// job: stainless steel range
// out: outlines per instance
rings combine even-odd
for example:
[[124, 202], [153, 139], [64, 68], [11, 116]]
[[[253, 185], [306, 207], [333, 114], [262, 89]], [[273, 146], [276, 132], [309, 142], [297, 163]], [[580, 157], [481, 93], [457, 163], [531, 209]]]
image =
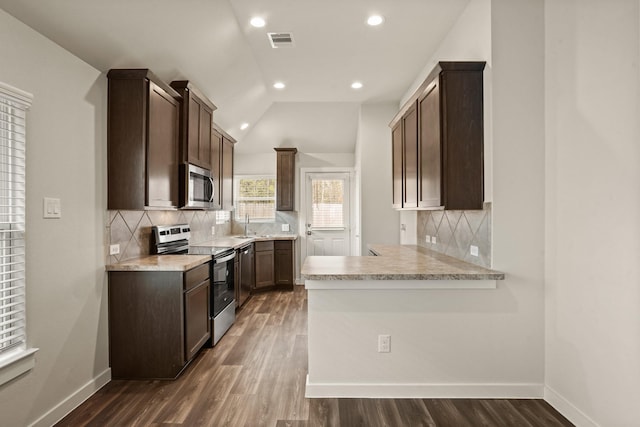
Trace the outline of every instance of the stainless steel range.
[[199, 246], [189, 246], [190, 229], [187, 224], [168, 226], [153, 226], [153, 232], [155, 249], [157, 254], [185, 254], [212, 255], [210, 275], [211, 285], [209, 314], [212, 323], [213, 337], [212, 342], [214, 346], [235, 321], [234, 261], [236, 254], [235, 250], [231, 247]]

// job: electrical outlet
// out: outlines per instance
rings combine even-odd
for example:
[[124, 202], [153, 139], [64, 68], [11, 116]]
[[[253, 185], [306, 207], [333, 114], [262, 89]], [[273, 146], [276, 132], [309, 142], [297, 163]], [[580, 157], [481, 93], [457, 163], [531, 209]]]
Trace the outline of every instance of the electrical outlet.
[[425, 238], [426, 243], [430, 243], [431, 241], [431, 237], [430, 235], [426, 235]]
[[211, 226], [211, 235], [214, 236], [215, 236], [215, 226]]
[[381, 353], [388, 353], [391, 351], [390, 346], [391, 335], [378, 335], [378, 352]]
[[110, 255], [116, 255], [120, 253], [120, 245], [118, 244], [112, 244], [111, 246], [110, 244], [109, 251]]
[[288, 223], [284, 223], [286, 224], [281, 224], [281, 231], [285, 232], [289, 232], [290, 231], [290, 227]]
[[473, 256], [477, 257], [479, 255], [478, 248], [477, 246], [473, 245], [471, 245], [470, 248], [470, 254]]
[[437, 239], [436, 236], [432, 236], [431, 238], [431, 242], [432, 244], [436, 244], [437, 243]]

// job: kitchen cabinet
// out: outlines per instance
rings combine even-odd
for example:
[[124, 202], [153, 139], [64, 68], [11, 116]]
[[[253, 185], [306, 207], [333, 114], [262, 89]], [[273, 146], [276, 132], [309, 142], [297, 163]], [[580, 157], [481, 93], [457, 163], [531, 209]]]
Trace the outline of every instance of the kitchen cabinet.
[[392, 207], [398, 209], [403, 207], [403, 192], [404, 186], [403, 182], [404, 178], [403, 167], [403, 156], [402, 125], [402, 121], [398, 121], [392, 129], [392, 180], [393, 202]]
[[278, 241], [277, 239], [274, 243], [274, 251], [275, 255], [274, 262], [274, 269], [275, 285], [281, 287], [293, 290], [293, 288], [295, 278], [294, 263], [294, 241], [288, 240], [284, 240]]
[[274, 286], [274, 241], [259, 241], [255, 243], [255, 289], [269, 288]]
[[[467, 210], [482, 209], [484, 200], [483, 95], [483, 76], [484, 62], [439, 62], [421, 86], [390, 123], [392, 130], [393, 162], [394, 208]], [[399, 186], [397, 181], [399, 175], [397, 153], [400, 149], [398, 139], [402, 140], [403, 154], [402, 174], [403, 198], [401, 203], [397, 193]], [[413, 152], [406, 152], [408, 146], [411, 151], [415, 145], [417, 170], [414, 169]]]
[[223, 148], [222, 150], [223, 139], [222, 135], [217, 129], [212, 129], [211, 144], [211, 175], [214, 181], [213, 189], [214, 193], [213, 199], [214, 203], [213, 209], [218, 210], [222, 209], [222, 156]]
[[255, 242], [255, 279], [254, 290], [265, 290], [277, 288], [292, 290], [295, 282], [295, 242], [292, 240], [276, 240], [274, 241], [261, 241]]
[[154, 208], [175, 208], [178, 204], [178, 140], [180, 95], [168, 85], [163, 82], [147, 69], [113, 69], [108, 72], [108, 114], [107, 133], [108, 155], [108, 210], [141, 210], [147, 207]]
[[180, 153], [180, 163], [188, 162], [202, 168], [210, 170], [212, 165], [211, 161], [213, 112], [217, 107], [190, 82], [185, 80], [179, 80], [170, 82], [171, 87], [177, 91], [182, 97], [179, 125]]
[[222, 140], [221, 174], [221, 184], [222, 210], [233, 210], [233, 172], [234, 150], [234, 145], [236, 141], [225, 135], [223, 135]]
[[216, 124], [214, 122], [211, 134], [211, 150], [210, 154], [211, 162], [211, 174], [214, 181], [214, 210], [233, 210], [233, 178], [234, 146], [236, 141]]
[[295, 156], [297, 152], [297, 148], [274, 148], [277, 154], [276, 163], [276, 211], [293, 211], [295, 208]]
[[109, 351], [112, 379], [175, 379], [211, 337], [211, 323], [209, 317], [210, 291], [209, 263], [205, 263], [185, 272], [175, 271], [109, 271], [108, 305], [109, 317]]

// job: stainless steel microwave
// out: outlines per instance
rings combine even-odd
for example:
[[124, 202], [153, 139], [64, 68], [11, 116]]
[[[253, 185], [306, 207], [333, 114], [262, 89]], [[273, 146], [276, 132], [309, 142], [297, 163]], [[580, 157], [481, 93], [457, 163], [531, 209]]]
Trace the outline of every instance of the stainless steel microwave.
[[185, 185], [182, 187], [185, 197], [183, 198], [184, 208], [195, 208], [210, 209], [214, 207], [215, 186], [214, 181], [209, 170], [201, 168], [192, 164], [185, 164], [183, 174]]

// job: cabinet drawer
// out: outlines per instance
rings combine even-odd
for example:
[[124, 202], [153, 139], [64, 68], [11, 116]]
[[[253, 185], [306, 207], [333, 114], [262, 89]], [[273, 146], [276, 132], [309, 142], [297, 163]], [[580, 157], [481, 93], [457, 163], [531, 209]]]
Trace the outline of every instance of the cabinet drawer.
[[255, 250], [256, 252], [261, 251], [269, 251], [274, 249], [274, 241], [257, 241], [259, 242], [255, 242]]
[[292, 241], [287, 240], [284, 240], [280, 241], [275, 241], [275, 249], [278, 250], [291, 250], [292, 246]]
[[184, 278], [184, 289], [188, 290], [201, 283], [209, 278], [209, 272], [210, 264], [211, 263], [207, 262], [186, 272]]

